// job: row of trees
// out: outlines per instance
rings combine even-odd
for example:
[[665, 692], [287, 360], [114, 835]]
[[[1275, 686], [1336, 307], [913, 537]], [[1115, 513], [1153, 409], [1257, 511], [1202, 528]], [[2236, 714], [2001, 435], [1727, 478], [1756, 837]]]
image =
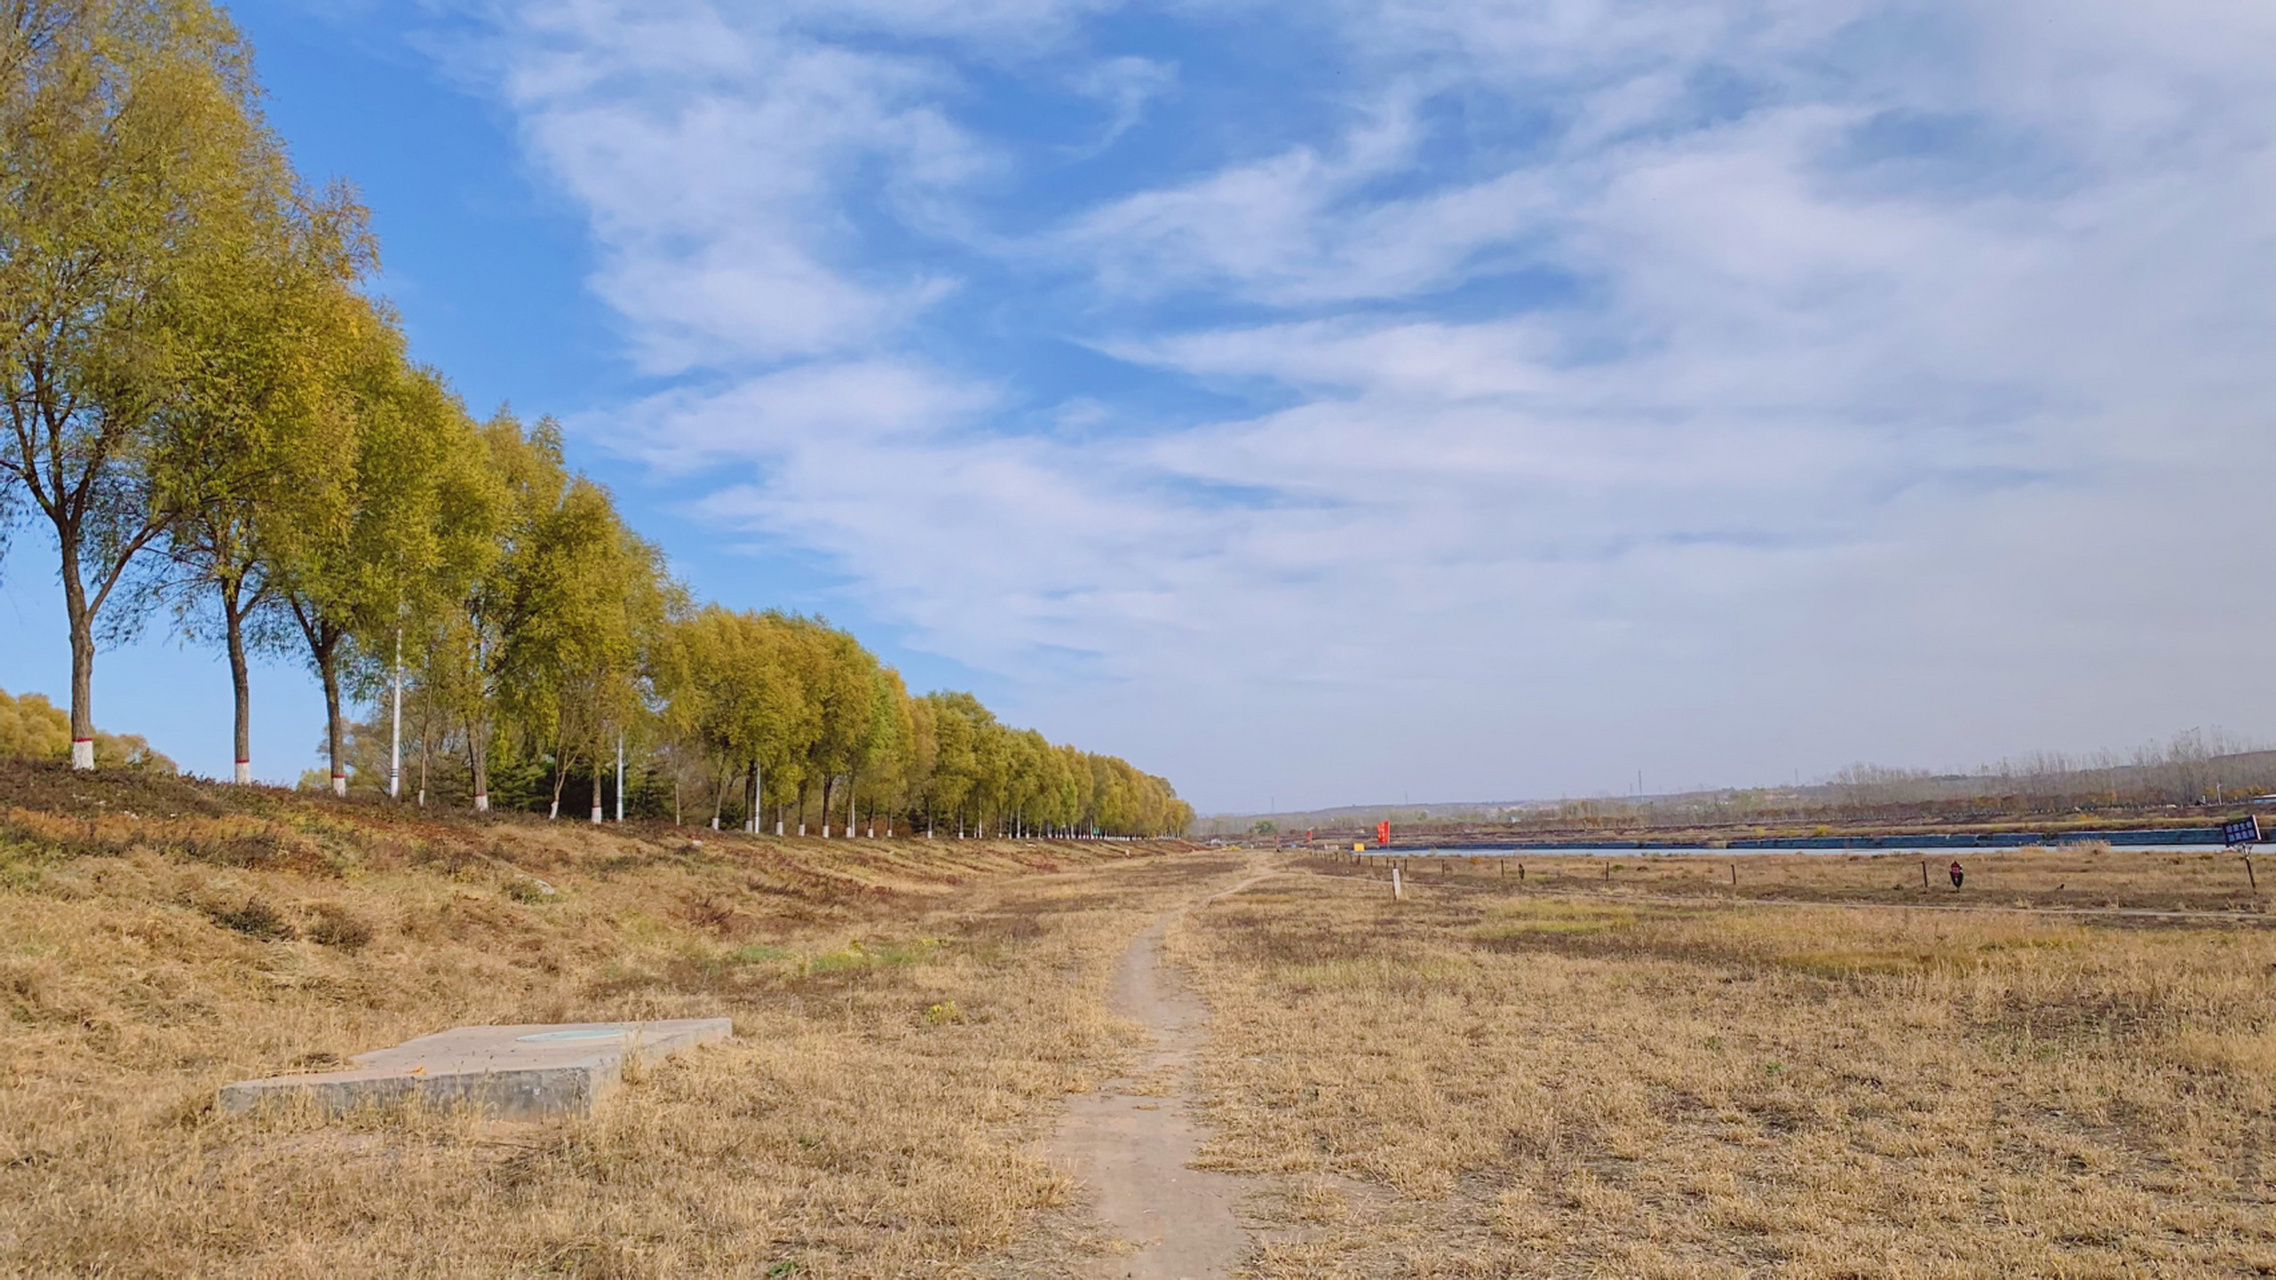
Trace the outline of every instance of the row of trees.
[[516, 799], [558, 812], [571, 782], [585, 779], [598, 821], [605, 775], [631, 773], [749, 826], [876, 813], [966, 829], [1154, 833], [1181, 829], [1192, 815], [1163, 780], [1002, 726], [968, 694], [915, 697], [849, 635], [812, 619], [693, 606], [656, 549], [625, 525], [606, 490], [565, 465], [558, 428], [501, 414], [476, 421], [437, 372], [410, 361], [396, 318], [365, 292], [377, 249], [352, 192], [303, 184], [261, 117], [246, 49], [207, 0], [0, 0], [0, 481], [0, 498], [44, 520], [56, 546], [71, 646], [70, 751], [76, 766], [95, 764], [92, 677], [98, 647], [156, 615], [225, 651], [234, 690], [237, 778], [250, 780], [250, 652], [265, 646], [298, 649], [325, 691], [330, 786], [348, 790], [352, 703], [382, 705], [391, 745], [403, 715], [422, 776], [487, 809], [497, 774]]
[[[1050, 743], [1040, 733], [1006, 726], [968, 692], [909, 695], [900, 676], [840, 629], [796, 615], [680, 605], [674, 601], [650, 630], [635, 628], [629, 637], [639, 657], [624, 719], [594, 713], [607, 699], [581, 699], [557, 715], [545, 700], [557, 683], [503, 664], [508, 682], [538, 677], [498, 702], [511, 728], [482, 746], [484, 700], [463, 665], [463, 650], [438, 647], [409, 670], [401, 727], [416, 796], [559, 811], [565, 794], [582, 790], [596, 822], [613, 806], [621, 814], [777, 833], [1158, 834], [1185, 830], [1193, 815], [1167, 782], [1113, 758]], [[396, 739], [393, 723], [379, 716], [353, 727], [350, 754], [362, 776], [379, 776]]]

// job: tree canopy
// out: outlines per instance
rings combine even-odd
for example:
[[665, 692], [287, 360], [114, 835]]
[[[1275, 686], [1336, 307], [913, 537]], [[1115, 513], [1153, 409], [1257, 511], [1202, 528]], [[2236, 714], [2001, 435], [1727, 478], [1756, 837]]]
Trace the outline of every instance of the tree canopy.
[[96, 650], [159, 604], [185, 637], [222, 646], [232, 679], [237, 780], [251, 778], [249, 649], [298, 650], [325, 691], [329, 787], [397, 790], [397, 742], [408, 747], [415, 801], [541, 808], [555, 815], [572, 787], [583, 787], [595, 822], [607, 809], [775, 832], [1143, 835], [1182, 831], [1192, 814], [1164, 779], [1003, 724], [970, 693], [910, 694], [901, 677], [849, 633], [815, 617], [691, 602], [656, 546], [628, 527], [608, 489], [568, 464], [558, 424], [501, 412], [477, 422], [438, 371], [413, 362], [396, 316], [368, 291], [378, 249], [352, 189], [306, 185], [261, 115], [248, 48], [208, 0], [0, 0], [0, 531], [20, 509], [52, 534], [73, 662], [68, 715], [37, 696], [0, 700], [0, 753], [68, 756], [77, 767], [162, 760], [140, 743], [96, 734], [91, 703]]

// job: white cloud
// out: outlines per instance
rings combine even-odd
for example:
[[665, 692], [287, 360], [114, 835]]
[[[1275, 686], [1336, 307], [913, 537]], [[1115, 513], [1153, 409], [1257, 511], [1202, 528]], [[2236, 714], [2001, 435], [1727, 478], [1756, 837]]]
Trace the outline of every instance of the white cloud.
[[865, 202], [918, 209], [988, 165], [986, 151], [935, 103], [941, 74], [919, 59], [830, 45], [771, 22], [733, 21], [700, 4], [624, 5], [586, 2], [530, 5], [509, 37], [505, 91], [539, 160], [589, 212], [603, 259], [594, 287], [623, 315], [644, 366], [663, 374], [861, 350], [889, 337], [944, 294], [949, 284], [928, 271], [867, 263], [853, 224]]
[[[1214, 803], [1375, 795], [1389, 780], [1479, 794], [1611, 784], [1639, 764], [1669, 781], [1737, 780], [1869, 754], [1946, 765], [2040, 745], [2089, 745], [2214, 720], [2276, 610], [2249, 598], [2199, 605], [2272, 567], [2259, 542], [2215, 517], [2269, 467], [2276, 254], [2261, 225], [2276, 193], [2275, 19], [2249, 6], [2196, 5], [2187, 16], [2115, 5], [1940, 6], [1373, 3], [1287, 11], [1288, 24], [1340, 23], [1349, 62], [1302, 120], [1261, 126], [1215, 159], [1096, 197], [1044, 232], [1003, 200], [1061, 155], [973, 106], [982, 64], [1041, 93], [1087, 82], [1134, 139], [1162, 101], [1160, 63], [1086, 45], [1086, 6], [1034, 4], [780, 9], [763, 25], [688, 5], [657, 18], [591, 5], [546, 9], [507, 37], [530, 145], [590, 209], [607, 265], [598, 281], [652, 368], [701, 376], [634, 409], [619, 447], [671, 470], [717, 469], [709, 515], [830, 556], [871, 611], [909, 624], [922, 644], [1017, 677], [1053, 729], [1130, 747]], [[1257, 398], [1261, 408], [1200, 415], [1102, 384], [1035, 410], [1025, 355], [939, 357], [940, 335], [1032, 307], [1035, 326], [1184, 385]], [[1215, 727], [1235, 720], [1282, 729], [1269, 760]], [[1179, 104], [1206, 89], [1181, 61]]]
[[818, 440], [871, 445], [928, 439], [985, 411], [996, 399], [989, 389], [904, 361], [870, 359], [808, 363], [743, 380], [719, 391], [681, 389], [663, 393], [635, 405], [579, 421], [580, 429], [612, 452], [639, 459], [665, 473], [684, 474], [704, 468], [741, 463], [773, 464]]
[[1099, 137], [1073, 151], [1077, 156], [1091, 157], [1105, 150], [1141, 121], [1149, 104], [1173, 92], [1177, 81], [1176, 66], [1138, 56], [1119, 56], [1085, 64], [1069, 77], [1069, 84], [1082, 95], [1107, 105], [1111, 116]]

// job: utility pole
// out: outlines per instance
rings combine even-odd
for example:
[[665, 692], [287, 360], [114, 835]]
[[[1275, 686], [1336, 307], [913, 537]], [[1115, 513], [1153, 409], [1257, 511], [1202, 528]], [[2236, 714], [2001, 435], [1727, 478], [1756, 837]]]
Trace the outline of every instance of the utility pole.
[[400, 799], [401, 754], [402, 670], [401, 661], [401, 627], [396, 630], [393, 668], [390, 759], [388, 786], [388, 794], [391, 799]]

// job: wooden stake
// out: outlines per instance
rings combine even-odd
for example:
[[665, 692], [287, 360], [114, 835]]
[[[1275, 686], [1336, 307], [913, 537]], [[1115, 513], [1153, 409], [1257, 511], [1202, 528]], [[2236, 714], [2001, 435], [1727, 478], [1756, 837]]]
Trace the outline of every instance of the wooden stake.
[[1927, 863], [1925, 859], [1921, 861], [1921, 873], [1924, 890], [1931, 888]]
[[2251, 856], [2247, 853], [2243, 858], [2244, 864], [2248, 874], [2248, 882], [2254, 894], [2257, 895], [2257, 884], [2253, 869]]
[[1400, 869], [1395, 866], [1392, 870], [1392, 881], [1394, 892], [1394, 900], [1403, 898], [1403, 888]]
[[1735, 861], [1730, 866], [1731, 878], [1731, 882], [1734, 887], [1738, 885], [1737, 868]]

